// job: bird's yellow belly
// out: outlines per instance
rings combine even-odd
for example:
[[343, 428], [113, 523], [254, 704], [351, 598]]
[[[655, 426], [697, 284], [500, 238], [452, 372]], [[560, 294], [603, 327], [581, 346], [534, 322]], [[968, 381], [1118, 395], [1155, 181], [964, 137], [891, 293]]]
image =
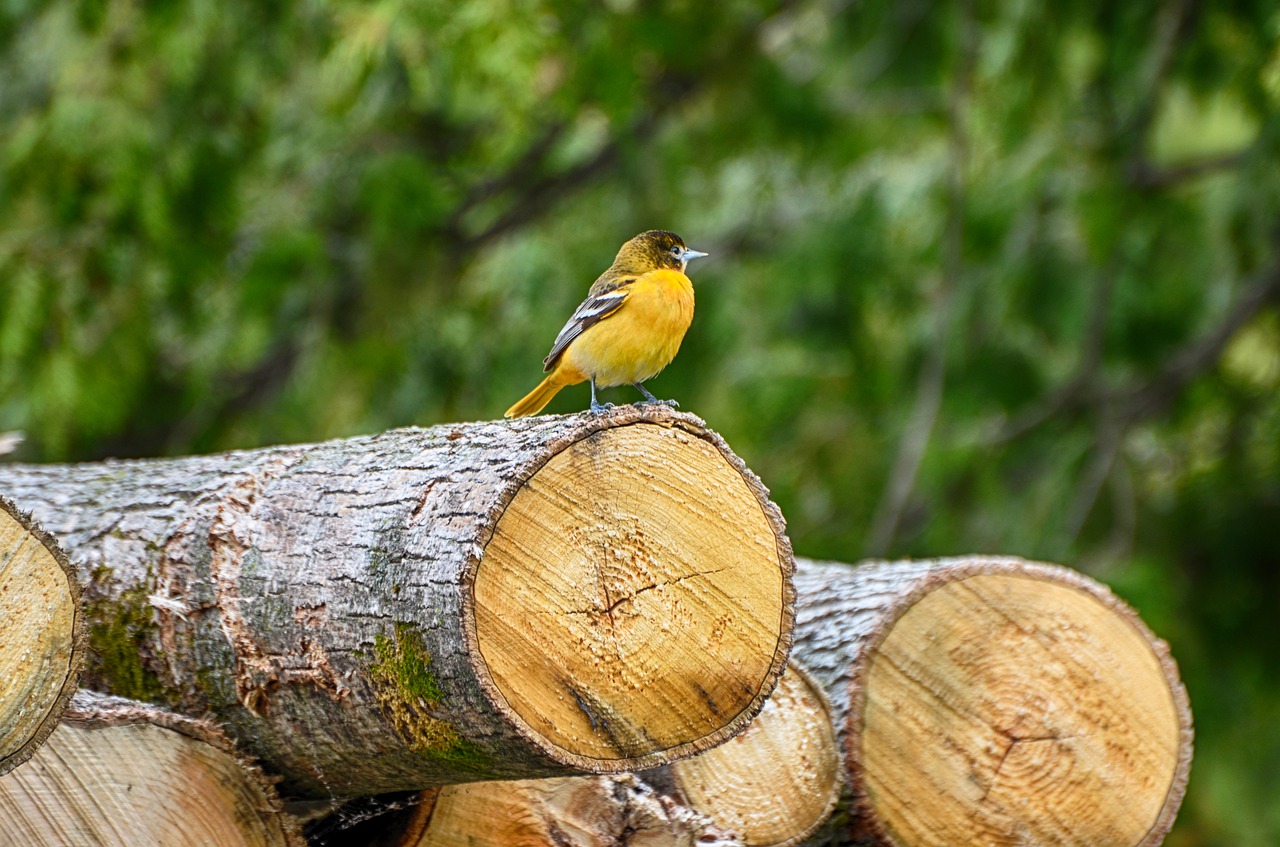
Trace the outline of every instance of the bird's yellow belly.
[[658, 271], [657, 279], [632, 293], [617, 312], [587, 330], [570, 346], [565, 355], [569, 363], [595, 380], [598, 388], [642, 382], [656, 375], [673, 360], [691, 322], [693, 311], [693, 290], [684, 274], [665, 274]]

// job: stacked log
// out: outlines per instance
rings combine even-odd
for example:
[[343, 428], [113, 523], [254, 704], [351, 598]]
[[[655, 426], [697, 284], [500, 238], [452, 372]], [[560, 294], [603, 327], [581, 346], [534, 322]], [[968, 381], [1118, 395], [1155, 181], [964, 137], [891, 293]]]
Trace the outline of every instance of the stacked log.
[[716, 748], [636, 777], [569, 777], [560, 779], [487, 782], [453, 786], [424, 794], [407, 820], [388, 824], [403, 835], [385, 842], [396, 847], [505, 847], [516, 843], [530, 847], [608, 847], [619, 844], [671, 847], [701, 845], [781, 847], [798, 843], [828, 820], [841, 794], [843, 775], [827, 698], [806, 671], [791, 663], [766, 706], [744, 732]]
[[16, 847], [78, 845], [101, 847], [135, 847], [139, 845], [207, 845], [211, 847], [302, 847], [299, 824], [284, 812], [271, 780], [236, 751], [229, 740], [211, 724], [124, 699], [82, 691], [75, 695], [60, 725], [28, 763], [0, 780], [0, 844]]
[[89, 577], [85, 590], [93, 655], [86, 673], [87, 685], [194, 715], [211, 714], [295, 796], [351, 797], [480, 779], [623, 772], [652, 767], [711, 747], [741, 731], [760, 709], [785, 666], [793, 623], [792, 556], [781, 517], [761, 483], [701, 420], [665, 409], [627, 407], [605, 416], [582, 415], [392, 431], [378, 436], [204, 457], [62, 466], [0, 465], [0, 488], [34, 511], [66, 544]]
[[845, 780], [830, 703], [821, 686], [800, 663], [792, 661], [767, 706], [743, 733], [717, 748], [670, 765], [649, 779], [666, 789], [669, 795], [754, 847], [789, 847], [805, 840], [834, 814]]
[[[742, 843], [707, 817], [672, 801], [632, 775], [617, 775], [471, 783], [449, 786], [425, 792], [405, 822], [392, 827], [392, 835], [382, 843], [390, 847], [574, 847], [742, 847]], [[361, 840], [336, 841], [332, 844], [360, 844]]]
[[1184, 792], [1192, 753], [1192, 724], [1186, 694], [1166, 645], [1151, 633], [1134, 611], [1102, 585], [1068, 569], [1006, 557], [975, 556], [927, 561], [868, 563], [856, 568], [834, 563], [802, 562], [796, 575], [799, 597], [796, 655], [829, 692], [849, 776], [848, 830], [829, 832], [814, 843], [849, 843], [850, 839], [905, 846], [1037, 844], [1142, 847], [1159, 844], [1170, 829]]
[[[901, 847], [1028, 844], [1132, 847], [1160, 844], [1183, 796], [1192, 750], [1188, 701], [1165, 645], [1107, 588], [1067, 569], [1010, 558], [975, 556], [919, 562], [875, 562], [860, 566], [797, 560], [798, 618], [795, 657], [766, 708], [743, 734], [715, 749], [640, 776], [669, 804], [706, 823], [708, 837], [756, 847], [880, 844]], [[408, 845], [456, 844], [596, 847], [626, 842], [609, 810], [622, 783], [571, 778], [558, 781], [496, 782], [444, 789], [430, 813], [420, 812]], [[688, 832], [673, 824], [652, 824], [644, 844], [685, 844]]]
[[[0, 466], [0, 486], [56, 533], [79, 567], [91, 650], [86, 683], [145, 703], [86, 698], [27, 766], [0, 780], [0, 828], [32, 843], [110, 843], [108, 822], [72, 821], [91, 800], [64, 787], [79, 773], [110, 817], [152, 814], [158, 844], [181, 819], [240, 815], [235, 843], [296, 843], [297, 827], [246, 756], [274, 776], [292, 811], [325, 815], [346, 799], [417, 791], [401, 810], [344, 831], [342, 814], [325, 821], [316, 843], [398, 845], [753, 845], [1158, 845], [1170, 827], [1185, 788], [1191, 753], [1190, 708], [1166, 646], [1106, 587], [1064, 568], [999, 556], [843, 565], [793, 560], [781, 517], [759, 481], [700, 420], [662, 408], [395, 431], [378, 436], [204, 457], [67, 466]], [[0, 739], [11, 764], [34, 752], [76, 684], [76, 589], [67, 560], [28, 517], [0, 510], [5, 619], [45, 621], [22, 629], [34, 651], [0, 650], [17, 683], [0, 700]], [[198, 762], [200, 793], [235, 784], [222, 812], [176, 806], [173, 817], [128, 805], [177, 802], [160, 797], [178, 763]], [[30, 593], [51, 599], [41, 619], [16, 600]], [[149, 739], [134, 749], [103, 731], [107, 726]], [[149, 786], [142, 799], [112, 794], [120, 783]], [[38, 807], [69, 821], [38, 824]]]

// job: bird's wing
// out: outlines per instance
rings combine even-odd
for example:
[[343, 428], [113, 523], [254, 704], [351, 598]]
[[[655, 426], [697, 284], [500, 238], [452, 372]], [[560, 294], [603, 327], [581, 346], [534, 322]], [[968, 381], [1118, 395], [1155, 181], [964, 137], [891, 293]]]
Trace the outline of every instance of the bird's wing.
[[590, 327], [617, 311], [629, 295], [628, 285], [635, 279], [628, 279], [613, 287], [589, 295], [577, 308], [559, 333], [550, 352], [544, 360], [544, 371], [550, 371], [569, 344]]

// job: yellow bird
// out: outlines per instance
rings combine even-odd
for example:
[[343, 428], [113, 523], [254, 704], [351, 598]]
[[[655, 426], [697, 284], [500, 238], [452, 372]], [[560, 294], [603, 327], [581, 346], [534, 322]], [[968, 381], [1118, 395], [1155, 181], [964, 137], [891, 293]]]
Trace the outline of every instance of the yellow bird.
[[677, 234], [656, 229], [636, 236], [622, 246], [611, 266], [592, 285], [585, 300], [580, 304], [560, 332], [543, 364], [546, 377], [535, 389], [505, 412], [507, 418], [538, 414], [562, 387], [591, 381], [591, 411], [600, 414], [613, 406], [597, 402], [595, 389], [631, 384], [645, 396], [641, 404], [679, 405], [673, 400], [659, 400], [642, 385], [673, 361], [692, 319], [695, 299], [692, 284], [684, 272], [690, 260], [708, 255], [688, 248]]

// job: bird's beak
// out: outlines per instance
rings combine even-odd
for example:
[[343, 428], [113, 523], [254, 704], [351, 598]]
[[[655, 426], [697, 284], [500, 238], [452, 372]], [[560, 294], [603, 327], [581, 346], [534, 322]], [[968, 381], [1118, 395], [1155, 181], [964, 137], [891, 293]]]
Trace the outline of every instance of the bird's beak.
[[704, 257], [708, 255], [707, 253], [685, 248], [681, 257], [684, 262], [687, 262], [693, 259]]

